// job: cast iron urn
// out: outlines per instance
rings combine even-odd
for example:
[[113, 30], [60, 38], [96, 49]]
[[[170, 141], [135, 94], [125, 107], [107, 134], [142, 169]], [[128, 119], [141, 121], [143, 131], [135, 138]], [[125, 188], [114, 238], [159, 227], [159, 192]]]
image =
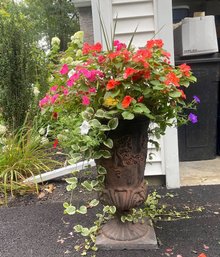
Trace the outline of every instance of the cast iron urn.
[[[111, 242], [114, 246], [109, 248], [124, 249], [131, 248], [127, 245], [133, 245], [133, 242], [145, 237], [149, 232], [149, 224], [126, 222], [125, 223], [121, 221], [121, 215], [128, 214], [131, 209], [140, 205], [146, 200], [147, 194], [147, 185], [144, 179], [144, 174], [146, 163], [147, 155], [148, 135], [149, 119], [143, 116], [141, 116], [132, 120], [120, 120], [118, 127], [114, 130], [109, 132], [108, 137], [112, 139], [114, 144], [113, 148], [111, 150], [111, 158], [105, 159], [103, 158], [96, 161], [97, 164], [103, 166], [107, 171], [105, 182], [105, 187], [100, 196], [100, 199], [104, 204], [113, 205], [117, 208], [117, 211], [115, 219], [109, 221], [102, 227], [101, 234], [101, 240], [99, 237], [96, 243], [102, 245], [102, 240], [105, 245]], [[143, 247], [130, 247], [133, 249], [138, 249]]]

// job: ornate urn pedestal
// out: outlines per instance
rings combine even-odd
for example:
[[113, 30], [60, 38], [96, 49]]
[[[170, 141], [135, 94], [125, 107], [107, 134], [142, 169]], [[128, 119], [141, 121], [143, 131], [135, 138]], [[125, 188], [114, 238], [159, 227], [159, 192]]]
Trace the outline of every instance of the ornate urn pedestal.
[[140, 117], [133, 120], [120, 120], [118, 127], [113, 131], [109, 132], [108, 136], [113, 140], [114, 144], [113, 148], [111, 150], [112, 157], [108, 159], [103, 158], [97, 161], [97, 164], [102, 165], [107, 171], [105, 182], [105, 188], [100, 196], [100, 200], [105, 204], [116, 206], [117, 210], [116, 217], [108, 222], [102, 227], [101, 232], [96, 241], [97, 246], [102, 249], [153, 249], [157, 248], [157, 242], [154, 230], [150, 221], [146, 219], [144, 223], [121, 222], [121, 216], [127, 214], [131, 208], [137, 207], [143, 203], [147, 196], [147, 185], [144, 180], [144, 176], [147, 154], [148, 132], [149, 120], [145, 117]]

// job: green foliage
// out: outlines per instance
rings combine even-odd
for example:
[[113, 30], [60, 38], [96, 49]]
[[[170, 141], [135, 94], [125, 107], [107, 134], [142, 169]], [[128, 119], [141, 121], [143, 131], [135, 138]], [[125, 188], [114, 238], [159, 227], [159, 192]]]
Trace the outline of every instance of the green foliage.
[[38, 128], [34, 126], [31, 128], [25, 125], [15, 133], [2, 136], [0, 135], [3, 144], [0, 147], [0, 190], [3, 191], [7, 199], [7, 193], [11, 191], [11, 194], [16, 193], [23, 190], [24, 191], [25, 187], [28, 188], [28, 184], [24, 184], [23, 181], [28, 177], [40, 174], [45, 171], [49, 171], [59, 164], [59, 162], [52, 159], [53, 155], [52, 151], [48, 151], [48, 145], [42, 144], [40, 136], [38, 132]]
[[75, 32], [79, 30], [79, 19], [78, 14], [74, 6], [73, 1], [65, 0], [26, 0], [20, 4], [22, 11], [29, 19], [33, 25], [33, 30], [38, 40], [44, 36], [47, 41], [48, 45], [50, 46], [52, 38], [56, 36], [61, 40], [60, 47], [61, 51], [66, 50], [69, 40], [70, 36], [74, 34]]
[[42, 90], [43, 94], [47, 89], [47, 81], [46, 83], [47, 71], [44, 53], [40, 50], [37, 47], [33, 42], [33, 35], [31, 32], [31, 25], [23, 14], [19, 10], [16, 4], [7, 4], [5, 9], [1, 9], [0, 16], [0, 78], [0, 107], [2, 110], [4, 118], [12, 130], [21, 127], [25, 119], [27, 110], [34, 107], [32, 102], [34, 99], [34, 95], [33, 90], [34, 84], [39, 85], [39, 90], [46, 88]]

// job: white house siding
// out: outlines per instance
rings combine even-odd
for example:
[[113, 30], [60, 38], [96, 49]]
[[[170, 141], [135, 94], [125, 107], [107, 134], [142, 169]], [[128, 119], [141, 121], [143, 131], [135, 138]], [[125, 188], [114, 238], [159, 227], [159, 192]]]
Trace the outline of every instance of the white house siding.
[[117, 21], [116, 32], [115, 34], [117, 39], [127, 43], [129, 42], [135, 30], [136, 30], [135, 36], [133, 42], [134, 46], [140, 47], [145, 45], [147, 40], [153, 38], [155, 33], [154, 10], [153, 1], [149, 0], [143, 1], [139, 0], [112, 0], [112, 12], [113, 22]]

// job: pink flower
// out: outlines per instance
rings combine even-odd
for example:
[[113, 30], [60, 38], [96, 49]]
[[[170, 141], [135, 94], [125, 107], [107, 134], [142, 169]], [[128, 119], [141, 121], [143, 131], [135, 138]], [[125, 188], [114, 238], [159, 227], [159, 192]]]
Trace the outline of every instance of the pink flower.
[[57, 94], [53, 95], [50, 99], [50, 101], [53, 105], [59, 96], [59, 94]]
[[49, 103], [50, 97], [51, 96], [47, 95], [39, 101], [39, 107], [41, 108], [47, 104]]
[[58, 87], [58, 85], [55, 85], [51, 87], [50, 90], [52, 92], [56, 92]]
[[82, 104], [87, 106], [88, 105], [90, 104], [90, 99], [86, 96], [82, 96]]
[[68, 95], [69, 92], [67, 88], [64, 88], [63, 91], [63, 93], [65, 96]]
[[97, 70], [91, 70], [91, 71], [87, 69], [83, 69], [85, 68], [81, 69], [80, 68], [79, 73], [84, 75], [90, 82], [94, 82], [96, 80], [96, 76], [98, 76], [102, 77], [103, 75], [103, 73], [101, 71]]
[[96, 88], [92, 87], [94, 88], [89, 88], [89, 93], [96, 93]]
[[122, 48], [126, 48], [126, 44], [122, 43], [118, 40], [115, 40], [113, 44], [116, 48], [116, 51], [120, 51]]
[[60, 72], [60, 74], [64, 75], [68, 73], [69, 71], [68, 65], [66, 64], [64, 64], [61, 69]]
[[79, 73], [74, 73], [69, 79], [66, 84], [68, 85], [66, 86], [72, 87], [75, 82], [75, 81], [79, 79], [80, 75]]

